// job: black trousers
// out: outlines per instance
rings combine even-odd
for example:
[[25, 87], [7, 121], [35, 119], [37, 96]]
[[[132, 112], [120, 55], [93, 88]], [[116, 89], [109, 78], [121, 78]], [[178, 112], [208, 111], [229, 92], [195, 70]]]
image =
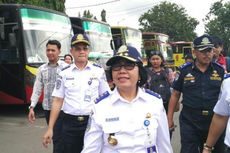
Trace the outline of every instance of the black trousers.
[[226, 144], [225, 153], [230, 153], [230, 146], [229, 148]]
[[[208, 133], [210, 124], [212, 119], [213, 113], [212, 111], [208, 111], [210, 112], [203, 115], [201, 110], [190, 110], [184, 107], [183, 106], [179, 119], [180, 125], [181, 145], [181, 153], [202, 153], [203, 148], [203, 144], [204, 144], [207, 138]], [[225, 148], [224, 141], [224, 133], [223, 133], [218, 140], [215, 146], [214, 147], [215, 149], [211, 152], [214, 153], [224, 153]]]
[[63, 113], [63, 141], [64, 149], [65, 153], [79, 153], [82, 151], [84, 142], [84, 136], [87, 125], [89, 116], [75, 116]]
[[[53, 153], [64, 153], [64, 149], [62, 139], [62, 131], [63, 115], [61, 112], [59, 115], [59, 117], [58, 117], [53, 130]], [[49, 123], [50, 113], [50, 111], [46, 110], [45, 111], [45, 116], [47, 124]]]

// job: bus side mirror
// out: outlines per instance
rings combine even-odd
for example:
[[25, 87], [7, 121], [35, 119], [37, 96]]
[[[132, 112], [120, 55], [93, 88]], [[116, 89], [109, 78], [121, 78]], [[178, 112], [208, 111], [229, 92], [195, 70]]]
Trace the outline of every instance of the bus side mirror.
[[110, 40], [110, 46], [112, 50], [115, 50], [115, 48], [113, 40]]
[[9, 41], [10, 45], [9, 43], [10, 47], [16, 47], [16, 37], [15, 33], [9, 33]]

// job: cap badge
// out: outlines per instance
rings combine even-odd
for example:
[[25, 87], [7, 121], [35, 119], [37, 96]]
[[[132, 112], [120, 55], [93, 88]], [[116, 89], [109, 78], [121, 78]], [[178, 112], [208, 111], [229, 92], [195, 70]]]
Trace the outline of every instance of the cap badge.
[[128, 50], [127, 46], [121, 46], [118, 51], [117, 54], [119, 56], [128, 56]]
[[207, 37], [204, 37], [202, 40], [201, 44], [206, 45], [211, 43]]
[[82, 34], [80, 34], [77, 36], [77, 40], [84, 40], [84, 38]]

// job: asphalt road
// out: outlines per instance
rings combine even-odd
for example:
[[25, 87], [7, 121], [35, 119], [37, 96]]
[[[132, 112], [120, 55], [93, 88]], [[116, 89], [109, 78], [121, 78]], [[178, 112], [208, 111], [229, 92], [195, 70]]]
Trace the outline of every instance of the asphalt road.
[[[47, 127], [44, 116], [42, 113], [41, 108], [42, 107], [36, 108], [37, 116], [35, 123], [36, 124], [30, 124], [27, 119], [28, 110], [28, 106], [0, 106], [0, 153], [52, 153], [52, 145], [50, 145], [48, 149], [44, 148], [42, 145], [42, 137]], [[179, 113], [176, 113], [174, 117], [175, 117], [175, 124], [177, 124], [178, 125], [174, 133], [171, 141], [173, 146], [174, 153], [179, 153], [180, 143], [179, 131], [178, 116]]]

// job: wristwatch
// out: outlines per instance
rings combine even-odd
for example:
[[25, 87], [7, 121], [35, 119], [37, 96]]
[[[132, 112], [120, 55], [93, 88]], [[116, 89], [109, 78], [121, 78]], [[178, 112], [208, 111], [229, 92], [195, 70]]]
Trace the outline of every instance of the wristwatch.
[[210, 146], [205, 143], [204, 142], [203, 148], [208, 151], [211, 152], [214, 150], [214, 147]]

